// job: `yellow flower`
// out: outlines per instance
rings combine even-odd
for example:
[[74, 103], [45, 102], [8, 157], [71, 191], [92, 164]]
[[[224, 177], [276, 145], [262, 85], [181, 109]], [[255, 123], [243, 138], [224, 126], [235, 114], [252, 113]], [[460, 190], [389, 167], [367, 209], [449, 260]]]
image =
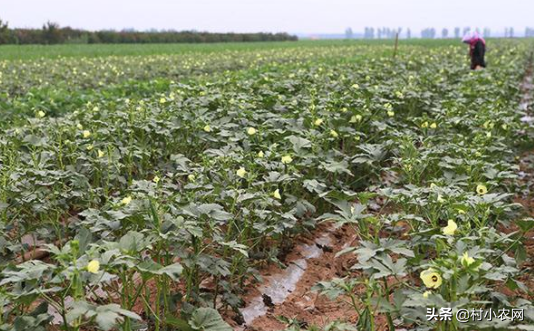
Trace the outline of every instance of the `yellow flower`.
[[257, 153], [257, 155], [259, 158], [263, 158], [264, 157], [264, 153], [265, 152], [261, 151]]
[[435, 188], [438, 186], [434, 183], [431, 183], [430, 186], [430, 188]]
[[427, 128], [429, 125], [430, 124], [426, 121], [421, 124], [421, 128]]
[[102, 150], [98, 150], [97, 152], [98, 156], [98, 158], [102, 158], [105, 154]]
[[358, 114], [357, 115], [353, 115], [350, 120], [349, 122], [352, 123], [360, 122], [362, 119], [362, 115]]
[[320, 119], [316, 119], [314, 122], [315, 127], [316, 126], [320, 126], [323, 122], [323, 119], [319, 118]]
[[430, 126], [431, 129], [436, 129], [437, 127], [437, 125], [434, 121]]
[[456, 223], [451, 219], [449, 221], [448, 219], [448, 224], [446, 227], [442, 228], [442, 231], [444, 235], [448, 235], [450, 236], [454, 235], [454, 234], [457, 229], [458, 228]]
[[156, 175], [153, 179], [153, 182], [157, 184], [158, 182], [159, 184], [160, 178], [160, 177]]
[[205, 132], [209, 132], [208, 133], [212, 131], [210, 126], [209, 125], [205, 125], [203, 129]]
[[37, 117], [39, 118], [42, 118], [46, 116], [46, 113], [45, 112], [41, 110], [42, 111], [38, 111], [37, 113]]
[[469, 252], [465, 252], [462, 257], [460, 261], [462, 264], [463, 265], [468, 266], [475, 262], [475, 260], [474, 258], [469, 256], [468, 253]]
[[281, 161], [284, 164], [288, 164], [292, 162], [293, 160], [291, 156], [289, 155], [284, 155], [286, 156], [282, 156]]
[[189, 181], [194, 182], [196, 180], [196, 176], [193, 174], [189, 174], [191, 175], [187, 175], [189, 176], [187, 177]]
[[126, 196], [128, 197], [123, 198], [120, 203], [125, 206], [129, 205], [131, 203], [132, 199], [130, 196]]
[[249, 135], [253, 135], [256, 134], [257, 130], [255, 128], [251, 127], [250, 126], [247, 130], [247, 134]]
[[395, 94], [398, 98], [402, 99], [404, 97], [402, 92], [398, 91], [396, 91]]
[[487, 132], [486, 133], [486, 137], [491, 138], [492, 137], [492, 133], [489, 131]]
[[391, 111], [387, 111], [387, 114], [389, 117], [393, 117], [395, 114], [395, 112], [390, 110]]
[[352, 87], [354, 89], [359, 89], [359, 85], [357, 84], [353, 84]]
[[87, 130], [85, 130], [82, 132], [83, 138], [89, 138], [91, 136], [91, 132]]
[[238, 177], [243, 178], [244, 178], [247, 172], [246, 172], [245, 168], [241, 167], [237, 170], [237, 172], [236, 173]]
[[440, 287], [442, 283], [442, 276], [433, 269], [431, 268], [421, 272], [420, 277], [426, 287], [436, 289]]
[[98, 260], [91, 260], [88, 264], [86, 268], [87, 268], [87, 271], [91, 273], [96, 274], [98, 273], [100, 268], [100, 264]]
[[162, 105], [163, 104], [166, 102], [166, 99], [162, 97], [162, 99], [161, 97], [159, 101]]
[[507, 130], [508, 128], [507, 124], [502, 124], [501, 127], [503, 130]]
[[274, 198], [279, 199], [280, 201], [281, 197], [279, 189], [276, 189], [273, 193]]
[[428, 298], [431, 293], [432, 295], [432, 292], [430, 291], [426, 291], [423, 293], [423, 297], [426, 298]]
[[77, 125], [77, 129], [82, 130], [83, 130], [83, 125], [79, 123]]
[[331, 136], [335, 138], [337, 138], [339, 136], [337, 132], [335, 130], [331, 130], [330, 133]]
[[94, 146], [92, 144], [90, 146], [89, 144], [86, 148], [88, 152], [89, 151], [93, 150]]
[[488, 191], [487, 187], [485, 185], [481, 184], [479, 184], [478, 186], [477, 184], [476, 191], [479, 195], [483, 195], [487, 193]]

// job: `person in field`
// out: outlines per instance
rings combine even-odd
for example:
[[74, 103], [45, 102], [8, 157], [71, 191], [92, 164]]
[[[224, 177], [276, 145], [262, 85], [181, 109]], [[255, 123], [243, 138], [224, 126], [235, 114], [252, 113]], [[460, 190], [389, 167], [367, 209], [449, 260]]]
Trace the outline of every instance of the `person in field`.
[[473, 32], [465, 35], [461, 42], [468, 43], [470, 47], [471, 67], [472, 70], [478, 70], [486, 67], [485, 59], [486, 43], [483, 37], [477, 32]]

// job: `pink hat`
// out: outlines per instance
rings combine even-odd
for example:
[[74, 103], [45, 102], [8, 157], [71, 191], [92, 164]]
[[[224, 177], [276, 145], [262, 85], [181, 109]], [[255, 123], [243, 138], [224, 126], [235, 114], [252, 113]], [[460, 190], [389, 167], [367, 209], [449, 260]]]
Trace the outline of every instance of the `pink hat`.
[[480, 40], [481, 41], [485, 44], [485, 41], [483, 37], [476, 31], [467, 33], [466, 34], [462, 39], [462, 42], [465, 43], [469, 44], [473, 44]]

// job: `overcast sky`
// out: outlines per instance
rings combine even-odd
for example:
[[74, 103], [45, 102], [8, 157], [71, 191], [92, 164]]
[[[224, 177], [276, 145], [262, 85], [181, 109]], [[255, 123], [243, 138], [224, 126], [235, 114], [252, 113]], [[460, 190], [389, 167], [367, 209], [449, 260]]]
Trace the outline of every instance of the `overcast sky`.
[[283, 31], [293, 33], [343, 33], [347, 27], [352, 27], [354, 31], [361, 31], [365, 26], [396, 27], [410, 27], [414, 32], [426, 27], [451, 28], [457, 26], [488, 27], [495, 31], [503, 30], [507, 26], [513, 26], [517, 32], [522, 32], [526, 26], [534, 26], [534, 0], [340, 0], [149, 0], [0, 0], [0, 18], [9, 22], [11, 27], [39, 27], [48, 20], [56, 22], [63, 26], [68, 26], [93, 30], [133, 28], [140, 30], [154, 29], [174, 29], [178, 30], [193, 29], [201, 31], [222, 32], [279, 32]]

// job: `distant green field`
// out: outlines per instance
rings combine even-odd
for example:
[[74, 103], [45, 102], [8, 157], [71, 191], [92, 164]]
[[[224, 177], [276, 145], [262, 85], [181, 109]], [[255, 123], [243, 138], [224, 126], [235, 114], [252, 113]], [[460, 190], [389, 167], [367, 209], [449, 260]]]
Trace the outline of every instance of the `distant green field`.
[[[48, 58], [61, 57], [95, 57], [116, 55], [117, 56], [145, 55], [164, 54], [177, 54], [191, 52], [214, 52], [226, 50], [255, 50], [279, 48], [310, 47], [323, 47], [345, 45], [394, 45], [394, 40], [315, 40], [303, 40], [294, 42], [273, 42], [251, 43], [225, 43], [203, 44], [102, 44], [48, 45], [6, 45], [0, 46], [0, 59], [14, 60], [15, 59], [34, 59], [43, 57]], [[439, 40], [415, 39], [408, 40], [399, 40], [399, 46], [406, 45], [436, 46], [453, 45], [457, 45], [461, 42], [455, 39]]]

